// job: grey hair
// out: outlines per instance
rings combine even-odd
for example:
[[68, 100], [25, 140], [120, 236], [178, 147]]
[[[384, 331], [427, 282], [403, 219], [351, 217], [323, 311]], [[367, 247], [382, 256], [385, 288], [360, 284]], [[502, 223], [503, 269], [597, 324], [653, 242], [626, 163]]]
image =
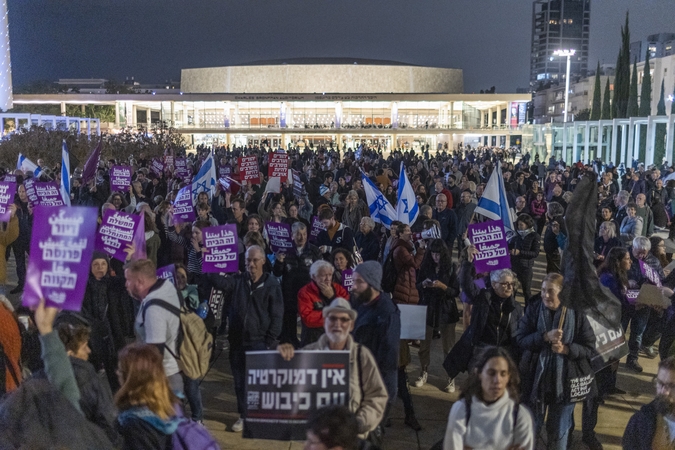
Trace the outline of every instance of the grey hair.
[[619, 198], [625, 201], [628, 201], [630, 194], [629, 192], [625, 190], [621, 190], [617, 195], [617, 198]]
[[515, 279], [516, 278], [513, 272], [509, 269], [501, 269], [490, 272], [490, 280], [492, 283], [496, 283], [500, 281], [503, 277], [509, 276]]
[[601, 227], [603, 227], [607, 230], [609, 239], [616, 237], [616, 224], [612, 221], [606, 221], [601, 224]]
[[358, 192], [357, 194], [356, 190], [350, 190], [347, 195], [346, 197], [351, 198], [357, 198], [358, 200]]
[[365, 221], [365, 225], [370, 228], [374, 230], [375, 224], [374, 220], [371, 217], [365, 216], [360, 220], [363, 222]]
[[307, 228], [307, 226], [302, 222], [298, 221], [293, 223], [291, 229], [292, 227], [292, 234], [295, 235], [297, 231], [306, 230]]
[[650, 239], [644, 236], [638, 236], [633, 239], [632, 245], [633, 249], [638, 250], [649, 251], [651, 248], [651, 244]]
[[314, 278], [322, 269], [327, 269], [331, 271], [331, 273], [333, 273], [335, 269], [334, 269], [333, 265], [328, 262], [329, 261], [321, 260], [316, 260], [310, 267], [310, 277]]
[[263, 257], [265, 257], [265, 253], [262, 247], [261, 247], [257, 245], [251, 245], [246, 251], [245, 255], [248, 256], [249, 254], [252, 250], [256, 250], [260, 252]]

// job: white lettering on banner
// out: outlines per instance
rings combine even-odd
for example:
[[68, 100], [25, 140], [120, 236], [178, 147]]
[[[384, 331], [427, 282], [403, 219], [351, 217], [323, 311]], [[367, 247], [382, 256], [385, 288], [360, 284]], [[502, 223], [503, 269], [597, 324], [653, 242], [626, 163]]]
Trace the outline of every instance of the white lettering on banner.
[[326, 368], [322, 370], [319, 378], [319, 369], [248, 369], [248, 385], [273, 385], [279, 388], [285, 385], [317, 385], [320, 378], [322, 388], [326, 388], [329, 385], [333, 386], [346, 384], [346, 373], [345, 369]]
[[87, 244], [87, 239], [80, 239], [79, 241], [75, 242], [53, 241], [50, 236], [47, 241], [40, 241], [39, 246], [42, 251], [43, 260], [50, 261], [80, 263], [82, 258], [82, 252]]
[[237, 259], [237, 253], [228, 248], [219, 250], [218, 249], [214, 249], [204, 255], [204, 262], [222, 262], [233, 261]]
[[78, 237], [80, 225], [83, 223], [83, 217], [75, 217], [71, 218], [65, 217], [65, 210], [61, 210], [58, 217], [53, 215], [48, 219], [48, 221], [52, 229], [51, 233], [53, 236], [74, 237]]
[[132, 241], [133, 237], [133, 230], [121, 230], [111, 226], [105, 225], [100, 228], [99, 232], [101, 235], [113, 237], [114, 238], [123, 240], [128, 242]]
[[109, 216], [107, 221], [109, 225], [112, 225], [128, 229], [133, 229], [135, 224], [134, 219], [129, 216], [123, 216], [116, 213], [111, 216]]
[[235, 237], [233, 232], [226, 230], [221, 230], [220, 233], [215, 233], [206, 232], [204, 237], [205, 241], [205, 246], [209, 248], [221, 246], [226, 245], [235, 245]]
[[[71, 273], [69, 268], [64, 266], [58, 262], [52, 262], [52, 271], [43, 271], [41, 277], [41, 286], [46, 287], [69, 289], [74, 289], [77, 281], [77, 273]], [[65, 301], [65, 297], [61, 302]]]
[[112, 176], [119, 177], [130, 177], [131, 175], [130, 170], [126, 168], [120, 168], [114, 167], [116, 168], [113, 168]]
[[345, 393], [317, 393], [317, 409], [327, 405], [334, 404], [345, 404], [346, 398]]

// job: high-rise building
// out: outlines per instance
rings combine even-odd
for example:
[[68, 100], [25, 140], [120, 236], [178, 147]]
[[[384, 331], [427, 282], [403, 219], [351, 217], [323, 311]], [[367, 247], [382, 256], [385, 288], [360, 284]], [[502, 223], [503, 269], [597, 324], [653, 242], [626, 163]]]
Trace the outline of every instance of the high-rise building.
[[12, 94], [12, 83], [9, 38], [8, 17], [7, 0], [3, 0], [0, 9], [0, 109], [6, 111], [12, 108], [13, 95]]
[[645, 40], [632, 42], [630, 45], [630, 57], [631, 65], [634, 61], [639, 62], [645, 62], [646, 53], [648, 49], [650, 54], [650, 59], [661, 58], [675, 54], [675, 33], [661, 33], [649, 35]]
[[554, 56], [554, 51], [564, 49], [572, 49], [577, 52], [571, 58], [570, 78], [586, 76], [587, 67], [590, 29], [590, 0], [534, 0], [533, 5], [530, 87], [535, 90], [541, 85], [563, 82], [565, 78], [567, 58]]

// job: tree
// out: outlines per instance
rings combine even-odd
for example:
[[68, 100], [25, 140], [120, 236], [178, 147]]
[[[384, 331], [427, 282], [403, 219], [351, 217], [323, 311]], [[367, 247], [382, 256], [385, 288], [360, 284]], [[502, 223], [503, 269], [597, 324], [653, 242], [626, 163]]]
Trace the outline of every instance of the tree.
[[132, 94], [136, 93], [131, 87], [122, 83], [119, 83], [113, 79], [110, 79], [103, 84], [106, 90], [106, 94]]
[[601, 107], [602, 103], [601, 98], [601, 91], [600, 68], [599, 60], [597, 65], [595, 81], [591, 111], [590, 120], [601, 120]]
[[[667, 129], [667, 125], [663, 123], [657, 123], [655, 131], [654, 156], [654, 162], [658, 164], [662, 162], [665, 155], [665, 141]], [[666, 116], [665, 93], [664, 78], [662, 78], [659, 101], [657, 105], [657, 116]]]
[[590, 119], [591, 115], [591, 110], [588, 108], [584, 108], [586, 109], [581, 110], [576, 114], [574, 116], [574, 120], [577, 121], [586, 121]]
[[639, 112], [638, 99], [638, 82], [636, 61], [634, 61], [633, 68], [631, 76], [630, 87], [627, 110], [627, 117], [637, 117]]
[[627, 117], [628, 101], [630, 93], [630, 42], [629, 19], [629, 14], [627, 11], [625, 25], [621, 28], [622, 44], [617, 60], [617, 65], [615, 81], [615, 85], [613, 107], [613, 118], [623, 118]]
[[611, 100], [610, 81], [608, 76], [606, 83], [603, 98], [602, 109], [601, 120], [612, 120], [611, 113]]
[[[651, 113], [651, 98], [652, 86], [650, 66], [650, 57], [649, 48], [646, 53], [641, 90], [639, 112], [639, 117], [648, 117]], [[640, 141], [639, 150], [640, 160], [644, 162], [647, 142], [647, 125], [640, 125]]]

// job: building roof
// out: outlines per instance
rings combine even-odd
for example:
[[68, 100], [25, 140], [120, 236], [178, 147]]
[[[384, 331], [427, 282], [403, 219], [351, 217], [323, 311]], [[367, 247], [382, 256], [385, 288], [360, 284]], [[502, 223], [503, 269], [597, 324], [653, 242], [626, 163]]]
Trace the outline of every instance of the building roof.
[[353, 64], [360, 65], [397, 66], [401, 66], [424, 67], [415, 64], [411, 64], [397, 61], [370, 59], [341, 57], [305, 57], [301, 58], [293, 58], [255, 61], [246, 63], [240, 65], [245, 66], [268, 65], [349, 65]]

